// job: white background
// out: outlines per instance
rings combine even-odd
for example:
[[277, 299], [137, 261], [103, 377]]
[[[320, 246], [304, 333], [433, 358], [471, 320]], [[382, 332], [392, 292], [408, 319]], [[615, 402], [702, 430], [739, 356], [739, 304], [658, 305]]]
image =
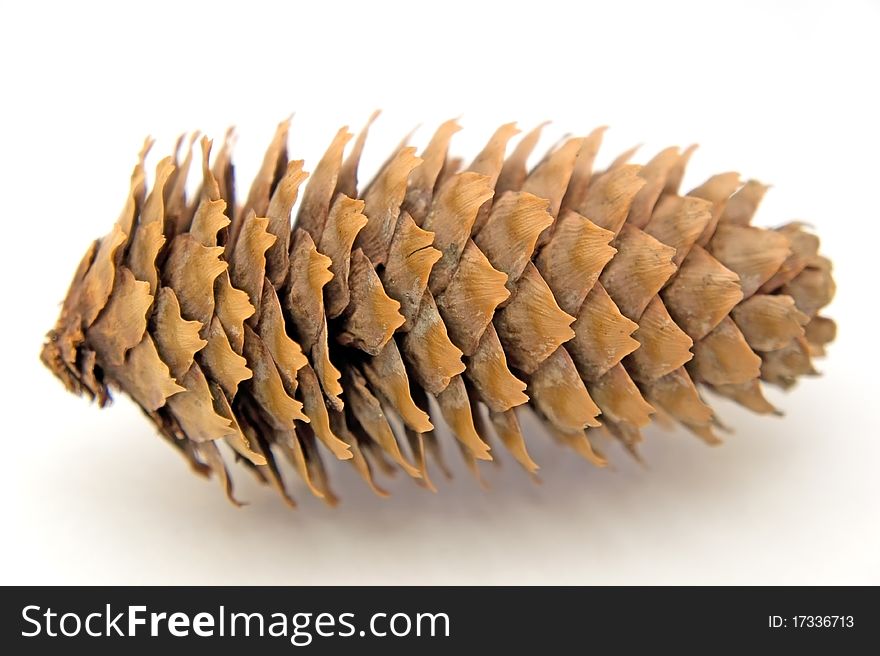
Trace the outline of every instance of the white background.
[[[2, 194], [2, 472], [0, 476], [0, 583], [880, 583], [880, 439], [877, 422], [878, 97], [880, 11], [876, 2], [635, 3], [615, 2], [278, 2], [4, 3], [0, 15], [0, 179]], [[37, 361], [42, 335], [51, 327], [71, 274], [90, 240], [105, 233], [121, 208], [136, 153], [147, 132], [158, 138], [154, 162], [182, 131], [199, 128], [218, 138], [229, 123], [239, 126], [238, 170], [247, 183], [277, 122], [294, 110], [291, 148], [310, 168], [341, 124], [359, 128], [374, 108], [383, 108], [363, 162], [371, 170], [413, 125], [424, 123], [414, 142], [421, 146], [439, 120], [462, 116], [452, 150], [471, 157], [498, 124], [517, 119], [525, 129], [552, 118], [543, 143], [547, 147], [563, 134], [610, 124], [600, 164], [634, 143], [644, 143], [643, 158], [670, 144], [701, 143], [685, 182], [693, 187], [715, 171], [736, 170], [774, 185], [755, 221], [772, 226], [795, 218], [813, 222], [836, 266], [838, 297], [827, 312], [840, 322], [839, 336], [816, 379], [807, 379], [788, 395], [770, 392], [786, 418], [757, 417], [723, 402], [717, 408], [735, 431], [721, 448], [710, 449], [683, 432], [648, 431], [644, 470], [616, 449], [611, 470], [600, 471], [553, 445], [531, 424], [527, 438], [541, 466], [542, 485], [534, 486], [509, 458], [487, 474], [492, 488], [486, 493], [462, 471], [435, 496], [403, 480], [393, 481], [391, 500], [375, 499], [345, 465], [333, 467], [343, 505], [332, 511], [295, 488], [301, 509], [293, 511], [243, 477], [239, 491], [252, 505], [233, 509], [214, 483], [195, 478], [125, 398], [104, 412], [68, 394]]]

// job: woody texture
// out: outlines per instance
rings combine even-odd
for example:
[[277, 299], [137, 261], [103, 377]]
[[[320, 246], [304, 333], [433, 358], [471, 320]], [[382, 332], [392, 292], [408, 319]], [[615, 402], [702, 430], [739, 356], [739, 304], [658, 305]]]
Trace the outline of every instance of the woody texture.
[[[790, 388], [799, 377], [816, 373], [810, 361], [834, 338], [835, 324], [819, 313], [835, 293], [830, 261], [818, 254], [819, 240], [799, 222], [768, 230], [750, 224], [767, 187], [723, 172], [683, 195], [679, 189], [692, 149], [664, 149], [644, 165], [632, 164], [627, 152], [602, 171], [593, 168], [604, 130], [557, 143], [531, 170], [526, 166], [541, 135], [538, 127], [507, 148], [518, 131], [512, 123], [499, 128], [470, 164], [447, 154], [457, 123], [443, 123], [422, 151], [401, 143], [366, 186], [357, 177], [369, 123], [356, 138], [343, 127], [309, 175], [288, 153], [289, 120], [280, 123], [246, 198], [236, 191], [231, 154], [232, 132], [218, 149], [206, 138], [181, 139], [174, 155], [159, 161], [149, 189], [144, 179], [148, 140], [136, 164], [124, 208], [108, 234], [92, 243], [76, 271], [56, 325], [45, 341], [41, 359], [70, 391], [107, 404], [112, 389], [129, 395], [198, 474], [216, 476], [234, 501], [229, 465], [237, 461], [294, 505], [289, 478], [294, 471], [315, 496], [334, 504], [327, 461], [348, 460], [376, 494], [386, 495], [376, 474], [400, 470], [431, 490], [430, 469], [448, 473], [435, 428], [441, 416], [466, 463], [475, 472], [503, 448], [532, 475], [537, 469], [526, 442], [551, 438], [602, 468], [606, 445], [617, 440], [637, 458], [643, 429], [651, 423], [679, 424], [709, 444], [717, 443], [719, 422], [704, 392], [722, 395], [757, 413], [777, 413], [761, 392], [765, 383]], [[525, 437], [519, 421], [526, 411], [539, 416], [547, 433]], [[190, 170], [200, 168], [201, 187], [192, 199], [185, 192]]]

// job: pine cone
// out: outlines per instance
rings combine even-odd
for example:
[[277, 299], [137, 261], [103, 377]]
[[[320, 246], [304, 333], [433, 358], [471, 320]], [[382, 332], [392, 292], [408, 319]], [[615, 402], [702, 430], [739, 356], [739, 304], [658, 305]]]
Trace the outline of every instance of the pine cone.
[[530, 171], [525, 167], [541, 128], [528, 133], [505, 160], [505, 148], [518, 129], [502, 125], [468, 168], [446, 155], [456, 122], [443, 123], [421, 155], [401, 143], [368, 186], [358, 189], [357, 170], [369, 122], [343, 160], [350, 132], [340, 129], [304, 189], [292, 230], [291, 215], [305, 178], [302, 161], [288, 161], [286, 120], [280, 124], [245, 202], [237, 203], [229, 135], [211, 165], [211, 140], [201, 139], [202, 186], [191, 202], [184, 195], [195, 138], [158, 164], [155, 183], [146, 189], [144, 165], [149, 139], [139, 156], [124, 209], [109, 234], [93, 243], [76, 272], [56, 326], [48, 335], [41, 360], [74, 392], [107, 404], [111, 387], [129, 394], [198, 473], [217, 475], [232, 500], [232, 483], [217, 442], [225, 440], [237, 459], [291, 502], [277, 459], [283, 454], [315, 495], [334, 504], [322, 452], [352, 463], [373, 490], [384, 496], [372, 473], [398, 467], [429, 488], [428, 456], [444, 471], [428, 399], [432, 395], [469, 466], [491, 458], [486, 416], [500, 441], [526, 470], [535, 472], [516, 414], [527, 406], [542, 418], [551, 436], [600, 467], [606, 464], [595, 439], [610, 434], [636, 455], [641, 431], [653, 418], [680, 423], [708, 443], [716, 443], [717, 419], [696, 386], [717, 392], [758, 413], [776, 412], [762, 395], [761, 380], [789, 388], [834, 336], [834, 322], [817, 314], [835, 292], [828, 260], [818, 255], [818, 239], [796, 222], [771, 231], [749, 225], [767, 187], [732, 173], [718, 174], [684, 196], [677, 192], [692, 150], [665, 149], [643, 166], [629, 164], [630, 151], [598, 173], [592, 167], [604, 131], [565, 140]]

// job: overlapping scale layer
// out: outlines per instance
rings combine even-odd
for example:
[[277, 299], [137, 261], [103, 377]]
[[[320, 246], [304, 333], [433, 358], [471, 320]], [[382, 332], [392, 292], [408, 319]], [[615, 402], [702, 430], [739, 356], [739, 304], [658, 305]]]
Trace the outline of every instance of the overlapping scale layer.
[[499, 128], [467, 168], [447, 154], [458, 124], [444, 122], [423, 151], [401, 144], [370, 183], [360, 187], [357, 168], [372, 118], [345, 155], [352, 133], [342, 128], [310, 176], [288, 156], [289, 119], [280, 124], [244, 203], [237, 204], [229, 135], [211, 162], [212, 141], [201, 138], [201, 191], [189, 200], [184, 192], [197, 134], [159, 162], [151, 189], [145, 186], [146, 143], [135, 167], [123, 212], [108, 234], [94, 243], [77, 269], [56, 327], [49, 333], [41, 358], [71, 391], [107, 403], [112, 388], [128, 394], [199, 473], [216, 475], [233, 501], [229, 453], [293, 505], [280, 461], [285, 458], [315, 496], [336, 503], [324, 459], [348, 460], [378, 495], [386, 494], [373, 474], [398, 468], [430, 489], [429, 462], [446, 472], [433, 424], [442, 415], [469, 467], [493, 458], [495, 438], [529, 473], [536, 471], [517, 417], [528, 408], [543, 420], [550, 436], [600, 467], [607, 463], [594, 438], [604, 432], [636, 455], [642, 429], [655, 418], [676, 421], [710, 444], [717, 442], [717, 420], [700, 389], [710, 389], [758, 413], [776, 412], [761, 393], [764, 382], [789, 388], [799, 376], [815, 373], [811, 363], [834, 337], [834, 322], [818, 314], [835, 293], [830, 262], [818, 254], [818, 240], [799, 222], [768, 230], [750, 224], [767, 187], [729, 172], [714, 176], [683, 196], [678, 191], [692, 150], [665, 149], [643, 166], [628, 163], [632, 152], [620, 156], [605, 170], [593, 170], [604, 129], [557, 143], [531, 171], [526, 164], [540, 137], [540, 127], [525, 135], [505, 159], [508, 144], [518, 131], [512, 123]]

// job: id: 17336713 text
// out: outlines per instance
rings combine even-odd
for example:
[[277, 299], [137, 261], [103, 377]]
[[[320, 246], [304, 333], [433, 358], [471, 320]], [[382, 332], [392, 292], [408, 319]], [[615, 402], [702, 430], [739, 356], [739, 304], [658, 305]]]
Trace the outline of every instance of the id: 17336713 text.
[[768, 628], [822, 628], [826, 629], [841, 628], [852, 628], [854, 625], [854, 617], [850, 615], [797, 615], [785, 617], [777, 615], [770, 615], [768, 618]]

